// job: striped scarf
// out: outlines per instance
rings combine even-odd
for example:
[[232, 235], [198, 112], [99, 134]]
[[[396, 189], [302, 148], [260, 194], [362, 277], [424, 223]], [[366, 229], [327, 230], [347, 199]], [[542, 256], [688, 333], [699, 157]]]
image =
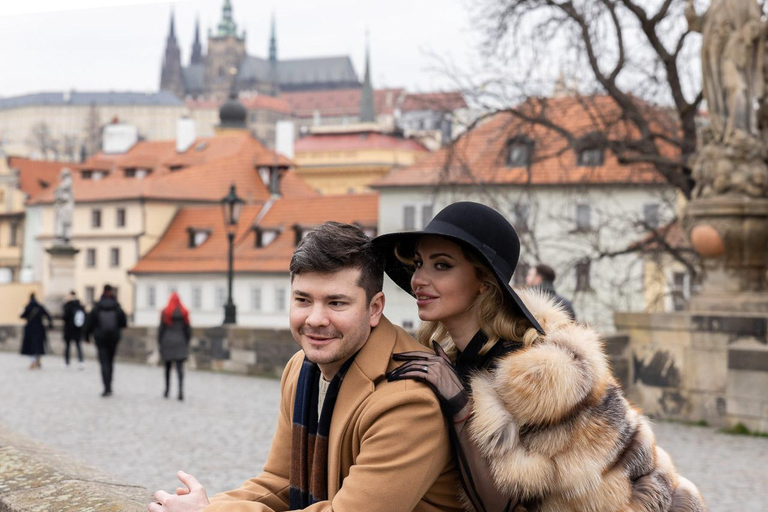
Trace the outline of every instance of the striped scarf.
[[344, 376], [354, 359], [354, 354], [334, 377], [329, 385], [319, 420], [318, 418], [319, 380], [321, 373], [317, 365], [305, 358], [299, 376], [293, 413], [290, 481], [290, 510], [301, 510], [317, 502], [327, 500], [327, 475], [328, 439], [333, 410]]

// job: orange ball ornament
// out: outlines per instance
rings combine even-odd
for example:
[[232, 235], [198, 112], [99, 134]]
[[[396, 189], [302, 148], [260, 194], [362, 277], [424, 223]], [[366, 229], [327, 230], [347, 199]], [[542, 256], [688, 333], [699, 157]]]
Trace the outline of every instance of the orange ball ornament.
[[705, 224], [701, 224], [694, 227], [691, 231], [691, 242], [697, 253], [706, 258], [716, 258], [725, 254], [725, 245], [722, 237], [716, 229], [710, 225]]

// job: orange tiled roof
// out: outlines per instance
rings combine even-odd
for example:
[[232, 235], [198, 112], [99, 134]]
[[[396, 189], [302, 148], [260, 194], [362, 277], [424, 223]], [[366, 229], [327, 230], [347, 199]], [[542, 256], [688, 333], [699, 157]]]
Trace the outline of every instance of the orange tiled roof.
[[[248, 205], [243, 208], [235, 236], [234, 272], [288, 272], [290, 260], [295, 248], [295, 233], [292, 226], [312, 227], [329, 220], [351, 223], [355, 222], [365, 226], [376, 226], [378, 213], [378, 197], [375, 193], [338, 196], [321, 196], [310, 198], [276, 199], [260, 222], [260, 227], [280, 229], [279, 235], [265, 247], [255, 248], [255, 234], [252, 227], [263, 206], [259, 205]], [[220, 206], [210, 207], [190, 207], [179, 210], [163, 237], [152, 250], [137, 263], [130, 272], [138, 274], [169, 273], [223, 273], [227, 271], [228, 246]], [[188, 247], [190, 228], [212, 230], [209, 238], [201, 245], [195, 248]]]
[[[370, 186], [378, 187], [436, 185], [441, 183], [462, 184], [524, 184], [543, 185], [584, 184], [665, 183], [663, 177], [649, 164], [622, 165], [610, 151], [605, 151], [604, 165], [593, 167], [577, 166], [577, 153], [569, 145], [567, 139], [550, 129], [523, 121], [509, 113], [502, 112], [491, 117], [460, 138], [452, 148], [444, 148], [427, 156], [414, 165], [401, 169], [396, 169]], [[612, 136], [621, 136], [621, 132], [630, 133], [630, 128], [618, 121], [619, 112], [613, 100], [606, 96], [594, 96], [585, 100], [569, 97], [547, 99], [547, 116], [579, 137], [594, 130], [595, 123], [610, 126]], [[506, 166], [507, 143], [512, 137], [524, 135], [535, 141], [531, 168]], [[535, 103], [530, 108], [539, 108]]]
[[306, 135], [295, 142], [295, 152], [314, 151], [336, 151], [366, 149], [398, 149], [412, 151], [427, 152], [428, 150], [418, 141], [375, 132], [366, 132], [362, 133], [335, 133]]
[[467, 107], [466, 101], [464, 99], [463, 94], [459, 91], [451, 91], [449, 92], [421, 93], [410, 93], [405, 96], [401, 109], [404, 112], [423, 110], [435, 110], [444, 112], [448, 112]]
[[[361, 96], [361, 89], [341, 89], [339, 90], [311, 91], [282, 93], [278, 98], [290, 104], [295, 117], [304, 118], [312, 118], [316, 110], [324, 117], [349, 116], [355, 116], [359, 115]], [[391, 89], [380, 89], [374, 91], [374, 104], [376, 115], [392, 114], [402, 100], [404, 89], [398, 88]]]
[[19, 170], [20, 189], [26, 194], [29, 199], [32, 199], [47, 189], [55, 187], [59, 180], [59, 175], [62, 168], [67, 167], [73, 168], [72, 164], [54, 161], [34, 160], [26, 158], [16, 157], [10, 157], [8, 161], [9, 167]]
[[[258, 174], [257, 167], [263, 165], [288, 167], [292, 161], [265, 148], [255, 139], [246, 134], [239, 134], [197, 140], [189, 150], [181, 154], [175, 154], [175, 141], [151, 142], [140, 142], [124, 155], [105, 155], [100, 153], [91, 160], [98, 163], [112, 162], [112, 172], [100, 180], [84, 179], [76, 172], [73, 177], [73, 188], [76, 202], [87, 202], [142, 198], [201, 201], [217, 201], [226, 194], [231, 183], [236, 183], [239, 195], [249, 201], [265, 201], [270, 195]], [[282, 192], [287, 196], [313, 196], [318, 194], [289, 171], [282, 183]], [[142, 179], [124, 177], [120, 169], [133, 167], [140, 159], [146, 159], [154, 156], [156, 165], [150, 175]], [[49, 203], [53, 201], [53, 188], [40, 193], [34, 202]], [[81, 169], [92, 169], [90, 161], [81, 165]], [[175, 171], [169, 170], [171, 165], [181, 165], [182, 169]], [[194, 147], [202, 143], [206, 144], [205, 148], [199, 151]]]
[[[258, 95], [239, 98], [239, 101], [244, 105], [247, 110], [269, 110], [280, 113], [286, 114], [290, 114], [292, 110], [291, 105], [282, 99], [266, 95]], [[218, 109], [223, 105], [221, 101], [213, 99], [186, 99], [186, 106], [191, 109]]]

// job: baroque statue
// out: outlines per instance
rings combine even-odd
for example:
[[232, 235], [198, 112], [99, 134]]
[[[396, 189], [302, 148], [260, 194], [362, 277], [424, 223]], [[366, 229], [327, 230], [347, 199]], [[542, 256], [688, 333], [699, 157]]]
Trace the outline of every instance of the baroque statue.
[[55, 189], [54, 196], [54, 234], [57, 241], [68, 244], [72, 233], [72, 222], [74, 210], [74, 204], [73, 181], [71, 173], [67, 167], [61, 170], [59, 186]]
[[762, 11], [756, 0], [713, 0], [705, 13], [701, 15], [696, 13], [692, 0], [687, 0], [685, 12], [690, 29], [702, 33], [701, 61], [704, 97], [707, 104], [709, 125], [700, 131], [699, 149], [691, 164], [696, 185], [693, 193], [694, 197], [709, 197], [729, 193], [742, 194], [753, 197], [768, 197], [768, 151], [766, 143], [768, 136], [768, 116], [761, 116], [759, 107], [765, 100], [765, 65], [766, 24], [762, 19]]

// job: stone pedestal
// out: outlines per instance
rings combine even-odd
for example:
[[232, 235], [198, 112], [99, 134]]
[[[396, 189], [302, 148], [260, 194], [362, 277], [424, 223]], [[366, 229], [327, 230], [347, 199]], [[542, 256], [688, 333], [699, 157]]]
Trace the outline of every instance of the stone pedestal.
[[80, 251], [68, 244], [57, 244], [45, 250], [48, 254], [48, 279], [45, 289], [44, 304], [54, 317], [59, 315], [69, 292], [75, 288], [75, 255]]

